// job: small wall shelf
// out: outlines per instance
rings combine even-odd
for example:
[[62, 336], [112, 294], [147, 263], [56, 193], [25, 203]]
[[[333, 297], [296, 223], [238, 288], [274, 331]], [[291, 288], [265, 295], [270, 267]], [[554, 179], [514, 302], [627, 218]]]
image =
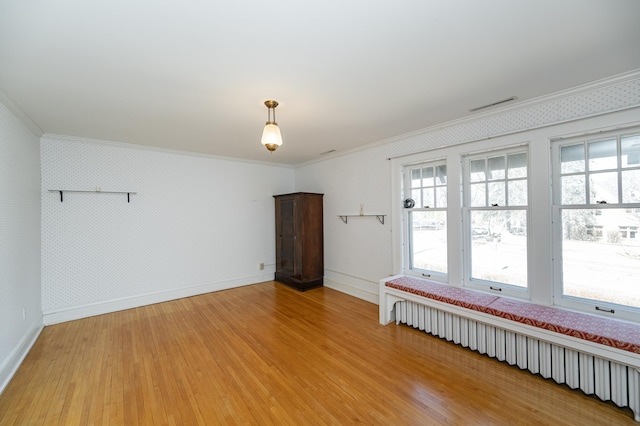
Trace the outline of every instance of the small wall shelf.
[[384, 225], [385, 217], [387, 215], [369, 214], [364, 214], [362, 215], [338, 215], [338, 216], [346, 225], [348, 222], [348, 218], [373, 217], [376, 217], [381, 224]]
[[129, 191], [109, 191], [95, 190], [91, 191], [87, 190], [76, 190], [56, 189], [51, 190], [47, 190], [50, 192], [59, 192], [60, 196], [60, 201], [63, 202], [63, 193], [67, 192], [68, 193], [97, 193], [120, 194], [127, 194], [127, 202], [130, 203], [130, 194], [137, 194], [137, 192]]

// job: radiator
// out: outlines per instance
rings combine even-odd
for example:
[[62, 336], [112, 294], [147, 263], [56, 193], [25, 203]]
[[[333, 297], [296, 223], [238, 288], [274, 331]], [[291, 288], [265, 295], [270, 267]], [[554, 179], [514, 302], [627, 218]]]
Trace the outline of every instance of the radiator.
[[487, 324], [410, 301], [401, 301], [395, 303], [395, 312], [396, 324], [403, 323], [431, 334], [497, 359], [530, 371], [545, 378], [551, 378], [558, 383], [567, 385], [573, 389], [579, 389], [589, 395], [594, 394], [604, 401], [611, 401], [620, 407], [630, 407], [634, 413], [636, 421], [640, 421], [640, 372], [634, 368], [605, 359]]

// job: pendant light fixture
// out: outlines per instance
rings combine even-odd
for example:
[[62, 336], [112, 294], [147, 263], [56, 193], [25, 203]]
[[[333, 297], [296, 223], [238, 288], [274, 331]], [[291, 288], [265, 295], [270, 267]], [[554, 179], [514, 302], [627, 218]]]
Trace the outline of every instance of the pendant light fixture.
[[270, 152], [275, 151], [282, 143], [282, 139], [280, 130], [275, 119], [275, 109], [278, 105], [278, 102], [274, 100], [268, 100], [264, 102], [268, 109], [268, 120], [263, 131], [261, 142]]

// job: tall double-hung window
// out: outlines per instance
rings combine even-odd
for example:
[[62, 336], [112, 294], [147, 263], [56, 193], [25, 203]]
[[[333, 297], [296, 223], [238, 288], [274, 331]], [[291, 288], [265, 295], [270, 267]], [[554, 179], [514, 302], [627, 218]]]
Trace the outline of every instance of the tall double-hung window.
[[408, 248], [409, 269], [415, 273], [430, 277], [445, 277], [447, 273], [447, 169], [444, 161], [440, 161], [411, 166], [405, 168], [405, 195], [408, 203], [406, 211], [409, 241]]
[[464, 200], [463, 217], [466, 253], [465, 266], [465, 275], [468, 285], [500, 291], [506, 290], [520, 292], [528, 287], [528, 239], [528, 153], [526, 147], [516, 147], [508, 150], [487, 152], [466, 156], [464, 160], [464, 185], [463, 190]]
[[640, 128], [630, 132], [622, 132], [557, 141], [553, 144], [554, 172], [553, 186], [555, 241], [554, 274], [560, 285], [555, 286], [556, 303], [568, 305], [575, 303], [586, 303], [592, 305], [591, 309], [614, 312], [620, 308], [633, 310], [640, 307]]

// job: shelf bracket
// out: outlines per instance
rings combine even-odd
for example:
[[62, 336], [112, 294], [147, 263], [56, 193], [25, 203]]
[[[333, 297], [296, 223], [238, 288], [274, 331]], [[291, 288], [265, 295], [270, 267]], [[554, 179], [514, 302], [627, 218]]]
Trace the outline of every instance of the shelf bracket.
[[376, 215], [376, 217], [381, 224], [384, 225], [384, 221], [385, 215]]
[[348, 223], [348, 216], [341, 216], [343, 215], [339, 216], [342, 221], [346, 224]]

